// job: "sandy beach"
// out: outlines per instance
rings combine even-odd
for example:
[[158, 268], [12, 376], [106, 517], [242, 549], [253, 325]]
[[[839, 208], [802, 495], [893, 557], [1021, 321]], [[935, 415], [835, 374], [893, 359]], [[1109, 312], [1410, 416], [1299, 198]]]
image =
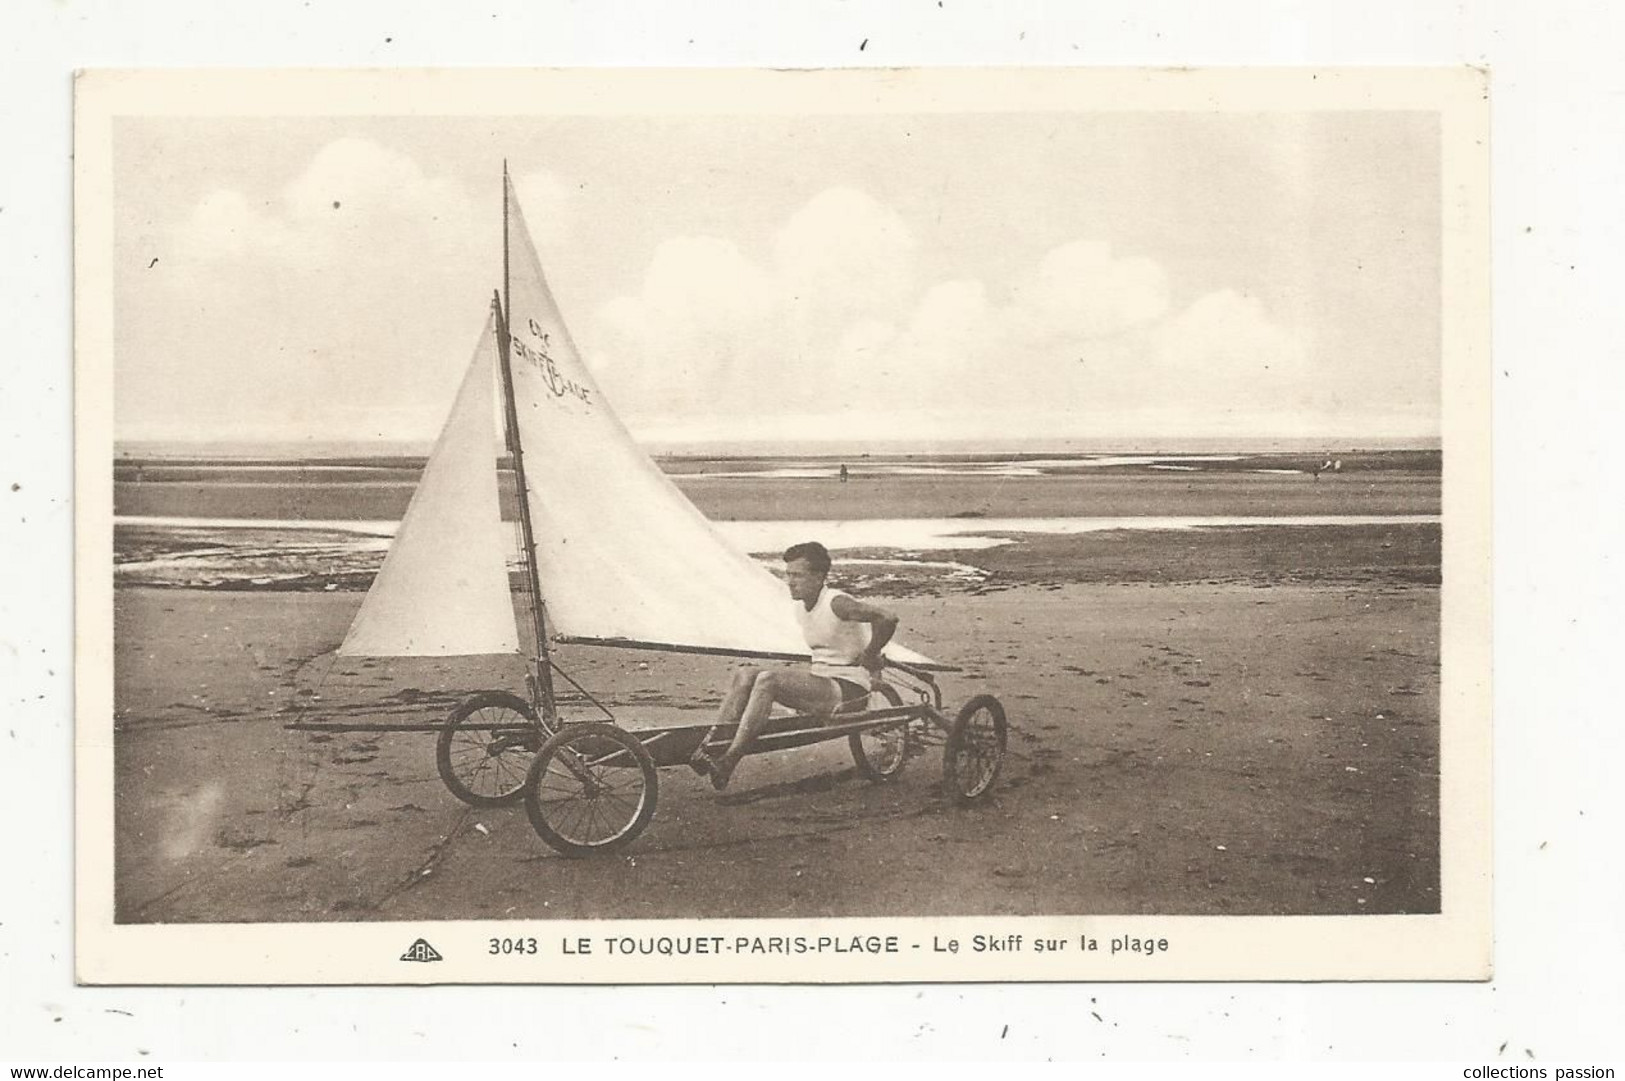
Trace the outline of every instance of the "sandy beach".
[[[468, 692], [521, 685], [517, 661], [337, 661], [331, 654], [362, 598], [356, 589], [247, 590], [121, 586], [116, 592], [116, 918], [128, 922], [477, 918], [1157, 913], [1168, 914], [1402, 913], [1438, 911], [1439, 528], [1436, 523], [1026, 535], [970, 551], [908, 553], [920, 570], [871, 587], [901, 614], [908, 643], [966, 670], [943, 677], [950, 708], [981, 691], [999, 694], [1011, 716], [1010, 756], [995, 794], [981, 806], [956, 810], [939, 795], [936, 752], [912, 760], [898, 783], [876, 786], [857, 776], [844, 742], [749, 759], [722, 795], [683, 769], [662, 770], [656, 820], [626, 853], [581, 862], [559, 858], [532, 833], [521, 808], [470, 810], [452, 797], [435, 774], [432, 735], [288, 732], [289, 721], [438, 721]], [[1278, 513], [1328, 508], [1364, 513], [1437, 513], [1437, 475], [1158, 478], [1133, 490], [1142, 507], [1162, 512], [1239, 503], [1222, 493], [1243, 484]], [[575, 647], [559, 660], [631, 727], [705, 722], [730, 665], [727, 660]], [[1131, 488], [1126, 478], [988, 480], [951, 492], [972, 510], [1035, 512]], [[853, 481], [820, 505], [833, 518], [844, 503], [893, 510]], [[716, 501], [746, 502], [761, 479], [684, 481], [717, 488]], [[169, 499], [173, 492], [123, 490], [120, 510]], [[978, 571], [942, 577], [929, 567], [945, 558]], [[597, 712], [578, 702], [567, 717]]]

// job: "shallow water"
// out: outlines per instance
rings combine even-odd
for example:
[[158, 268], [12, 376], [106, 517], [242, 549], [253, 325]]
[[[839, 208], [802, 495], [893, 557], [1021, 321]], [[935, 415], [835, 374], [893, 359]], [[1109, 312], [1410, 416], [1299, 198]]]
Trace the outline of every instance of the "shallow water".
[[[124, 516], [115, 518], [115, 573], [124, 584], [203, 585], [246, 583], [263, 586], [274, 582], [375, 573], [400, 523], [386, 520], [297, 520]], [[1203, 529], [1436, 524], [1439, 515], [1301, 516], [1181, 516], [733, 521], [714, 524], [729, 544], [771, 562], [790, 544], [817, 539], [837, 554], [837, 562], [870, 573], [934, 571], [952, 576], [981, 574], [964, 564], [919, 559], [911, 552], [985, 549], [1010, 543], [1019, 535], [1060, 535], [1115, 531], [1199, 531]], [[869, 554], [870, 549], [889, 553], [884, 558]]]
[[[970, 549], [991, 547], [1010, 542], [1008, 537], [991, 535], [1012, 533], [1069, 534], [1119, 530], [1138, 531], [1192, 530], [1205, 528], [1351, 526], [1401, 524], [1436, 524], [1442, 520], [1439, 515], [1301, 515], [1293, 516], [1160, 516], [900, 519], [719, 521], [712, 524], [732, 543], [753, 552], [795, 544], [796, 539], [817, 538], [829, 548]], [[300, 533], [313, 531], [392, 537], [400, 523], [387, 520], [196, 518], [145, 516], [116, 516], [115, 527], [141, 527], [166, 531], [249, 530]]]
[[[1148, 456], [1113, 455], [1088, 457], [1030, 459], [1002, 462], [891, 463], [865, 461], [847, 464], [853, 480], [868, 477], [931, 476], [1037, 477], [1054, 473], [1103, 468], [1141, 466], [1157, 469], [1199, 470], [1199, 466], [1175, 463], [1229, 463], [1243, 460], [1240, 455], [1170, 455]], [[684, 480], [748, 478], [802, 479], [829, 479], [838, 477], [839, 462], [752, 469], [712, 469], [682, 474]]]
[[1012, 542], [1007, 534], [1072, 534], [1112, 531], [1181, 531], [1233, 527], [1338, 526], [1438, 523], [1439, 515], [1346, 516], [1170, 516], [937, 519], [876, 519], [845, 521], [807, 520], [719, 522], [716, 527], [735, 545], [751, 552], [776, 551], [804, 539], [818, 539], [831, 549], [890, 548], [909, 550], [965, 550], [987, 548]]

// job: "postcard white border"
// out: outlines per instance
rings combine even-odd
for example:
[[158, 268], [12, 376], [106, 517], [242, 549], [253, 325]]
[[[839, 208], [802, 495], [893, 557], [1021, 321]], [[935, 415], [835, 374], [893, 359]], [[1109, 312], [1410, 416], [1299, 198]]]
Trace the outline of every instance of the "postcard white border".
[[[748, 983], [1105, 980], [1473, 980], [1489, 978], [1491, 965], [1489, 176], [1487, 74], [1475, 69], [967, 69], [804, 71], [689, 70], [96, 71], [77, 78], [75, 109], [76, 621], [76, 974], [89, 984]], [[121, 925], [113, 922], [112, 551], [112, 124], [118, 116], [571, 115], [1044, 111], [1148, 111], [1426, 110], [1440, 113], [1443, 199], [1444, 554], [1441, 641], [1441, 914], [1431, 916], [888, 918], [823, 921], [566, 921]], [[905, 947], [895, 955], [742, 956], [729, 954], [659, 960], [564, 954], [562, 943], [611, 935], [692, 937], [753, 935], [897, 936]], [[981, 934], [1110, 939], [1114, 932], [1169, 939], [1169, 951], [1149, 958], [1069, 953], [938, 953], [935, 942]], [[491, 958], [470, 944], [532, 934], [545, 949], [533, 967]], [[419, 936], [430, 937], [445, 960], [431, 965], [400, 965], [400, 952]], [[545, 110], [492, 107], [512, 102], [545, 103]]]

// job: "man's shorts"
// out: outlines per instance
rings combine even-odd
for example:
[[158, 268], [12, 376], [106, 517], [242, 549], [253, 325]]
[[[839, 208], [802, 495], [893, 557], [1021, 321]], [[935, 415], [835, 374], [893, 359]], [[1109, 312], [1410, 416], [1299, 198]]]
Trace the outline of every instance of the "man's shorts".
[[836, 707], [837, 711], [860, 708], [866, 703], [870, 692], [868, 688], [848, 679], [837, 677], [825, 677], [832, 679], [839, 687], [841, 699], [840, 704]]

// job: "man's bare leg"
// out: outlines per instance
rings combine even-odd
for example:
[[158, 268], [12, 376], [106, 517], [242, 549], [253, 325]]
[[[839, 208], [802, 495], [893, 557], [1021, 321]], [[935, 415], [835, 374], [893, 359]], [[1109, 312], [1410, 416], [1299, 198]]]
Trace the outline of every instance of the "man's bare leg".
[[736, 668], [728, 691], [719, 706], [716, 724], [719, 727], [737, 723], [744, 711], [757, 677], [766, 670], [760, 667], [747, 665]]
[[741, 666], [735, 670], [728, 690], [719, 706], [717, 717], [712, 727], [702, 738], [690, 760], [690, 765], [697, 772], [707, 775], [711, 773], [715, 764], [705, 750], [719, 729], [738, 723], [745, 710], [756, 679], [764, 670], [759, 667]]
[[728, 749], [717, 759], [711, 774], [712, 783], [719, 790], [726, 787], [733, 771], [768, 718], [774, 704], [781, 704], [798, 711], [817, 714], [831, 713], [839, 706], [842, 697], [839, 684], [833, 679], [792, 670], [774, 669], [759, 672], [754, 679], [734, 737]]

